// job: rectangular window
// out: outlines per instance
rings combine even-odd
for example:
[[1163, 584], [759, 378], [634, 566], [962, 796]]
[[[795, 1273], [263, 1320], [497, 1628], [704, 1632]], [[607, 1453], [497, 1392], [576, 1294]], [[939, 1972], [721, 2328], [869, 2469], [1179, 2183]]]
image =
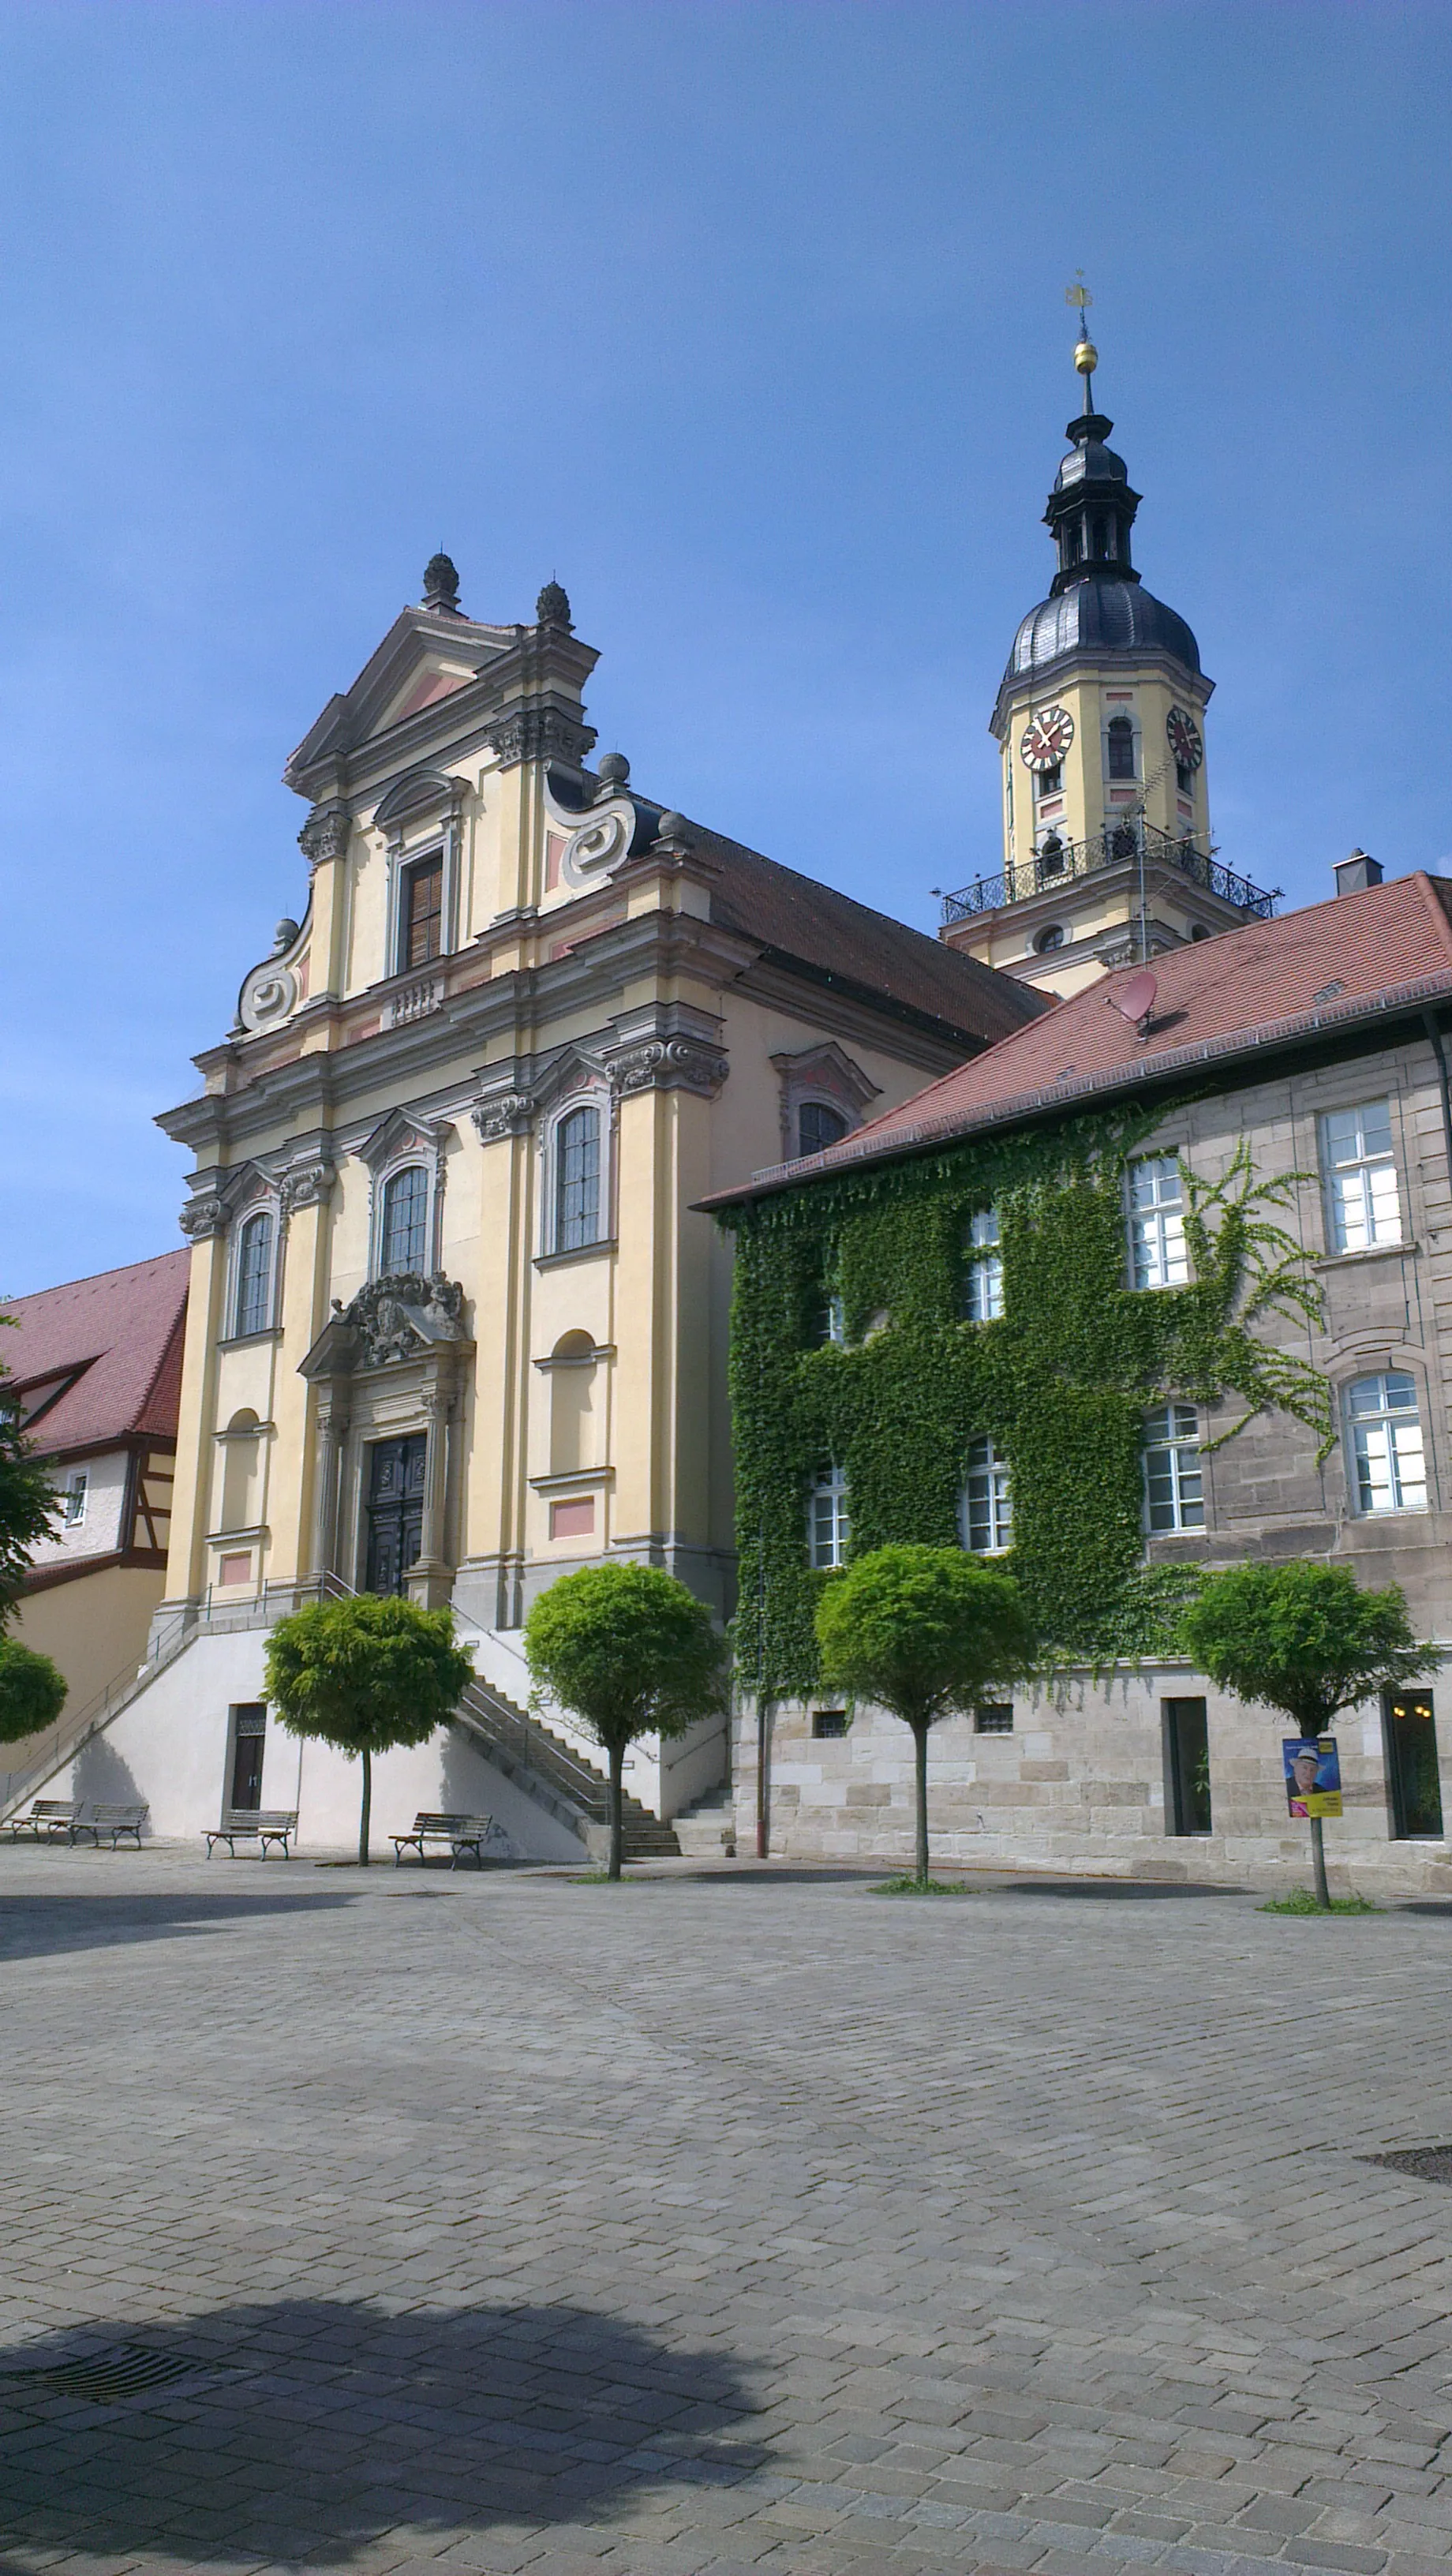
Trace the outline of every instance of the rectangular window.
[[1056, 797], [1062, 792], [1062, 763], [1058, 763], [1035, 774], [1035, 789], [1040, 803]]
[[1203, 1491], [1197, 1414], [1193, 1405], [1171, 1404], [1154, 1410], [1145, 1420], [1142, 1449], [1146, 1528], [1152, 1535], [1204, 1527]]
[[974, 1732], [980, 1734], [1006, 1735], [1013, 1733], [1013, 1703], [982, 1703], [974, 1710]]
[[1354, 1251], [1402, 1240], [1402, 1224], [1389, 1101], [1385, 1100], [1321, 1116], [1322, 1169], [1325, 1179], [1329, 1244], [1335, 1253]]
[[808, 1498], [808, 1533], [809, 1561], [814, 1569], [823, 1570], [842, 1565], [845, 1561], [850, 1529], [846, 1474], [844, 1469], [834, 1465], [821, 1467], [812, 1483]]
[[1407, 1372], [1389, 1372], [1355, 1382], [1347, 1392], [1347, 1411], [1353, 1457], [1357, 1510], [1363, 1514], [1427, 1510], [1426, 1465], [1414, 1378]]
[[814, 1347], [846, 1346], [845, 1302], [839, 1294], [831, 1293], [823, 1297], [813, 1311], [812, 1326]]
[[967, 1550], [982, 1554], [1002, 1553], [1012, 1545], [1012, 1504], [1008, 1464], [990, 1438], [980, 1438], [971, 1443], [968, 1454], [968, 1474], [960, 1493], [959, 1510], [960, 1537]]
[[440, 956], [442, 947], [443, 861], [441, 853], [405, 870], [402, 887], [402, 911], [399, 972], [419, 967]]
[[85, 1517], [88, 1483], [87, 1475], [82, 1471], [68, 1476], [64, 1489], [64, 1527], [74, 1527], [83, 1523]]
[[1212, 1832], [1212, 1818], [1206, 1701], [1202, 1698], [1172, 1698], [1161, 1703], [1171, 1798], [1169, 1821], [1171, 1833], [1180, 1837], [1207, 1835]]
[[849, 1724], [848, 1713], [844, 1708], [814, 1711], [812, 1722], [812, 1736], [818, 1740], [830, 1740], [847, 1736]]
[[578, 1250], [600, 1239], [600, 1115], [594, 1107], [581, 1107], [562, 1117], [556, 1130], [556, 1251]]
[[1190, 1275], [1184, 1229], [1184, 1205], [1181, 1168], [1176, 1155], [1138, 1159], [1130, 1165], [1128, 1177], [1131, 1284], [1136, 1289], [1157, 1289], [1186, 1284]]
[[996, 1208], [976, 1213], [970, 1223], [967, 1245], [967, 1267], [964, 1282], [963, 1312], [968, 1320], [985, 1323], [1003, 1315], [1003, 1276], [998, 1214]]
[[1443, 1838], [1443, 1821], [1433, 1699], [1429, 1692], [1407, 1696], [1386, 1696], [1383, 1713], [1394, 1838]]

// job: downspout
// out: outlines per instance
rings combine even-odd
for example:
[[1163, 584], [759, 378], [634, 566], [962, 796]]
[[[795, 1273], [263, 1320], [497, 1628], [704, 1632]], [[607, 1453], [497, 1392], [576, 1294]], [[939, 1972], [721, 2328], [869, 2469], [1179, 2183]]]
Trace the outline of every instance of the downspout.
[[1433, 1010], [1429, 1006], [1421, 1014], [1423, 1027], [1434, 1054], [1438, 1069], [1444, 1140], [1449, 1186], [1452, 1187], [1452, 1085], [1449, 1081], [1449, 1070], [1446, 1052]]

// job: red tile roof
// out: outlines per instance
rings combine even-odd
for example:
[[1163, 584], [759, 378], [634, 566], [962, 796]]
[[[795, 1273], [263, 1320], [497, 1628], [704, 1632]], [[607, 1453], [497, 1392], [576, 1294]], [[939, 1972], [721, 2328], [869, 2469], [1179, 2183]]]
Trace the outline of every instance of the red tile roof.
[[1391, 1008], [1452, 995], [1452, 882], [1419, 873], [1171, 951], [1153, 961], [1154, 999], [1144, 1036], [1116, 1002], [1143, 968], [1125, 968], [1101, 979], [821, 1154], [773, 1169], [704, 1203], [716, 1207], [872, 1161], [937, 1145], [958, 1135], [1107, 1095], [1276, 1043], [1358, 1022]]
[[18, 1329], [0, 1329], [0, 1363], [10, 1373], [6, 1393], [40, 1392], [47, 1380], [75, 1378], [53, 1402], [42, 1402], [29, 1436], [42, 1454], [61, 1455], [133, 1435], [174, 1438], [177, 1428], [182, 1346], [190, 1255], [184, 1247], [139, 1263], [10, 1301], [3, 1309]]
[[711, 890], [711, 918], [760, 942], [768, 953], [805, 964], [834, 986], [885, 998], [945, 1025], [945, 1032], [990, 1043], [1043, 1013], [1044, 997], [934, 938], [733, 841], [692, 824], [691, 846], [716, 862], [720, 873]]

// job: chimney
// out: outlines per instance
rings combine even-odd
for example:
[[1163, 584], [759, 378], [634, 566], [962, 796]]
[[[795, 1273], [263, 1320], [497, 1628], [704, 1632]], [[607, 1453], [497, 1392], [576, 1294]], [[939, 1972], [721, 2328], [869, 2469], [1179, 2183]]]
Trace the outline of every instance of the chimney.
[[1374, 887], [1382, 883], [1384, 872], [1381, 864], [1358, 847], [1343, 861], [1334, 865], [1336, 895], [1340, 896]]

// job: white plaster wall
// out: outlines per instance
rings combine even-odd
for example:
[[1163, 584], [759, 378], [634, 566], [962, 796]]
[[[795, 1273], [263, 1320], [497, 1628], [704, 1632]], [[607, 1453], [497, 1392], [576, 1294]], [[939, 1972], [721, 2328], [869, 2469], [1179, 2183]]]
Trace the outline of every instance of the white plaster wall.
[[55, 1524], [51, 1535], [38, 1542], [30, 1559], [37, 1572], [114, 1551], [120, 1546], [128, 1463], [127, 1452], [119, 1451], [52, 1467], [51, 1476], [57, 1491], [63, 1491], [73, 1476], [83, 1474], [88, 1478], [84, 1520], [72, 1527]]
[[[113, 1803], [148, 1801], [151, 1833], [162, 1839], [190, 1840], [216, 1824], [227, 1795], [228, 1714], [233, 1705], [262, 1700], [266, 1631], [259, 1629], [200, 1637], [44, 1789], [47, 1795]], [[490, 1813], [503, 1832], [491, 1847], [502, 1857], [580, 1862], [581, 1840], [492, 1767], [482, 1751], [453, 1729], [442, 1729], [425, 1746], [382, 1754], [373, 1765], [372, 1847], [376, 1856], [391, 1857], [390, 1833], [406, 1830], [419, 1810]], [[262, 1805], [299, 1811], [299, 1847], [326, 1850], [356, 1847], [361, 1786], [360, 1766], [325, 1745], [293, 1738], [269, 1717], [264, 1763]]]

